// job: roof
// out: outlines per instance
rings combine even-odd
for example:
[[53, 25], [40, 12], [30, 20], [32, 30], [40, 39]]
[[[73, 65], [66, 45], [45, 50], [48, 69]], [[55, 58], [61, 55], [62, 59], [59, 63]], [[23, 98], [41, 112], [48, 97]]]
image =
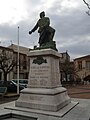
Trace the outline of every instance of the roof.
[[1, 46], [0, 45], [0, 49], [9, 50], [9, 51], [13, 51], [13, 49], [7, 47]]
[[[20, 46], [19, 47], [19, 52], [23, 54], [28, 54], [28, 53], [30, 50], [31, 49], [26, 47]], [[8, 47], [14, 50], [14, 52], [18, 52], [18, 45], [12, 44]]]
[[83, 59], [90, 58], [90, 55], [85, 55], [87, 56], [78, 57], [80, 58], [76, 58], [73, 60], [78, 60]]

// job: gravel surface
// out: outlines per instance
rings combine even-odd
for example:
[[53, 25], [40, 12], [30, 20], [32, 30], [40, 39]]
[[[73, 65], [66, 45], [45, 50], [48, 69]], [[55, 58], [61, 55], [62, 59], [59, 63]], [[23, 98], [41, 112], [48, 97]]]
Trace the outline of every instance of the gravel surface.
[[77, 98], [86, 99], [90, 99], [90, 84], [86, 85], [82, 85], [72, 86], [67, 87], [68, 93], [71, 98]]

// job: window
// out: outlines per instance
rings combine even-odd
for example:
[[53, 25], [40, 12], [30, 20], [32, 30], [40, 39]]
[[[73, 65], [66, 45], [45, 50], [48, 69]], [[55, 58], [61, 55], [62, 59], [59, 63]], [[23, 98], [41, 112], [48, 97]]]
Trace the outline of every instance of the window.
[[25, 60], [23, 63], [23, 69], [25, 69], [26, 71], [27, 67], [27, 62]]
[[25, 55], [23, 55], [23, 69], [26, 70], [27, 68], [27, 56]]
[[78, 69], [81, 70], [82, 70], [82, 61], [79, 61], [78, 64]]
[[90, 70], [90, 61], [86, 61], [86, 69]]

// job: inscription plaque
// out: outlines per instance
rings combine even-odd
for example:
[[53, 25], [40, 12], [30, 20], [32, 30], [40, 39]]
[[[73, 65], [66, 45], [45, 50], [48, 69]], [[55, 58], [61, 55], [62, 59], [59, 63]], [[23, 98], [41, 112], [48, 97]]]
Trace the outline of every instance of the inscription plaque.
[[[50, 73], [49, 75], [50, 71], [50, 64], [49, 66], [48, 62], [43, 63], [45, 62], [41, 63], [43, 64], [36, 64], [31, 61], [34, 61], [38, 58], [34, 58], [31, 60], [30, 73], [30, 86], [40, 87], [41, 85], [43, 87], [48, 85], [50, 80]], [[43, 58], [43, 60], [46, 60], [46, 58]]]

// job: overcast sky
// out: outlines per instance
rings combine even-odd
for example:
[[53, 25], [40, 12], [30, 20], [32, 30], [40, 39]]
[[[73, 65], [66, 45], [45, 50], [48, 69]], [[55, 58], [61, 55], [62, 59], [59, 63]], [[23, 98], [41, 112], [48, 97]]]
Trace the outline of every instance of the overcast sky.
[[[67, 50], [71, 58], [72, 59], [86, 55], [90, 54], [90, 16], [88, 16], [85, 12], [88, 10], [86, 5], [84, 4], [83, 0], [0, 0], [0, 42], [1, 46], [9, 46], [11, 43], [16, 44], [17, 44], [18, 34], [18, 25], [19, 27], [19, 34], [20, 46], [30, 47], [30, 48], [35, 45], [38, 45], [38, 36], [39, 38], [37, 31], [35, 32], [31, 35], [28, 34], [29, 30], [31, 30], [34, 26], [39, 18], [39, 14], [41, 11], [45, 11], [47, 17], [48, 16], [50, 18], [51, 24], [52, 27], [55, 28], [56, 32], [54, 38], [55, 42], [56, 40], [56, 45], [59, 52], [64, 52]], [[90, 0], [87, 0], [88, 4], [90, 1]]]

